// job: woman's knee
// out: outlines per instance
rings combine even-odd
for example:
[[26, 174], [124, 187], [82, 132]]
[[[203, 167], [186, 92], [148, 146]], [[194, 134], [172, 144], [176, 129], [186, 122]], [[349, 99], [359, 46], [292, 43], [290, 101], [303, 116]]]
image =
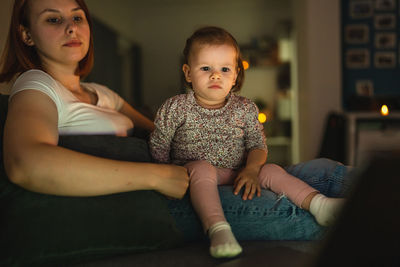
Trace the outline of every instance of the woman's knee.
[[321, 168], [326, 170], [333, 169], [339, 165], [343, 165], [343, 164], [337, 161], [327, 158], [318, 158], [316, 159], [310, 160], [307, 164], [314, 167], [315, 168]]

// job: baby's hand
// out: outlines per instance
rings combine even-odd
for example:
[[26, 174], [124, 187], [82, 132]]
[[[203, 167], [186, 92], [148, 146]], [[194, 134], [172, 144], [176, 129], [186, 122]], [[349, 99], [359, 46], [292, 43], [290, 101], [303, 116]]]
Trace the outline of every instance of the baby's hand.
[[261, 189], [258, 178], [258, 171], [253, 170], [244, 168], [239, 173], [234, 182], [234, 194], [237, 195], [244, 185], [245, 189], [242, 198], [243, 200], [247, 200], [247, 199], [251, 200], [256, 193], [257, 197], [261, 195]]

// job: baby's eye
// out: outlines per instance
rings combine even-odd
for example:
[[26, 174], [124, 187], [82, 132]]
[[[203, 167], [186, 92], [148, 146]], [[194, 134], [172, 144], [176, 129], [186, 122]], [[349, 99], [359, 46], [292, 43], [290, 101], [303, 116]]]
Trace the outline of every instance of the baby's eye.
[[222, 72], [228, 72], [231, 70], [227, 67], [223, 67], [222, 70]]
[[203, 71], [209, 71], [210, 69], [210, 67], [207, 66], [199, 68]]
[[63, 18], [51, 17], [53, 18], [48, 18], [46, 21], [51, 24], [61, 24], [63, 20], [61, 19]]

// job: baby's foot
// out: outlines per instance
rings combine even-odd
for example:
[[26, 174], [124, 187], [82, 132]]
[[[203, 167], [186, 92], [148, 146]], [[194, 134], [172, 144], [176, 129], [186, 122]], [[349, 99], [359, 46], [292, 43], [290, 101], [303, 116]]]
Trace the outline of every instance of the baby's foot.
[[315, 218], [318, 223], [323, 226], [327, 226], [332, 225], [338, 216], [340, 211], [344, 204], [345, 199], [341, 198], [329, 198], [321, 194], [317, 194], [312, 198], [310, 205], [310, 212]]
[[209, 228], [208, 233], [211, 242], [210, 249], [210, 253], [213, 257], [218, 258], [227, 258], [234, 257], [241, 253], [242, 249], [236, 240], [231, 230], [230, 226], [227, 222], [223, 221], [217, 223], [213, 225]]

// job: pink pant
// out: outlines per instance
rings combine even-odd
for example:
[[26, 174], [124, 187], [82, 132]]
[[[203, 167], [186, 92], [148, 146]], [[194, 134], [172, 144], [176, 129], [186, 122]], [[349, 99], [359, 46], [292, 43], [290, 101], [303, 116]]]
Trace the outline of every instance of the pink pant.
[[[233, 184], [238, 172], [231, 169], [219, 168], [215, 167], [206, 161], [194, 161], [185, 165], [189, 172], [190, 180], [190, 195], [192, 204], [202, 222], [205, 232], [214, 224], [221, 221], [226, 221], [219, 197], [217, 185]], [[317, 191], [313, 188], [301, 180], [291, 175], [278, 165], [274, 164], [266, 164], [261, 169], [259, 175], [260, 186], [265, 189], [268, 189], [278, 194], [283, 194], [289, 198], [293, 203], [300, 207], [304, 199], [311, 193]]]

